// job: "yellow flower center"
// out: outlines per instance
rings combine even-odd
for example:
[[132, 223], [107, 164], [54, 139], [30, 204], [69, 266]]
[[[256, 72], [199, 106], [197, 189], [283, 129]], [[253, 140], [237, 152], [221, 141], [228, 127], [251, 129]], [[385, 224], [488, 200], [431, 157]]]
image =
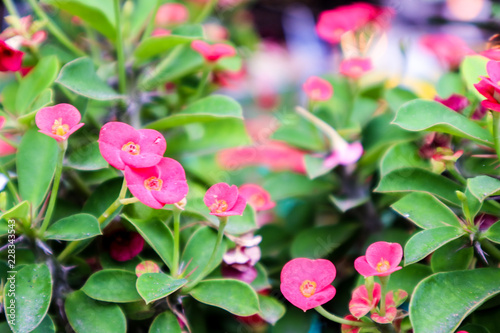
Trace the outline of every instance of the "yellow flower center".
[[62, 123], [62, 118], [60, 118], [55, 120], [53, 125], [52, 128], [52, 133], [56, 135], [61, 136], [65, 135], [69, 130], [69, 125], [65, 124]]
[[222, 213], [228, 210], [228, 205], [226, 201], [224, 200], [215, 200], [215, 201], [209, 208], [211, 212], [216, 213]]
[[390, 267], [390, 263], [386, 260], [383, 258], [381, 258], [381, 259], [377, 265], [376, 268], [377, 272], [382, 273], [386, 272]]
[[315, 294], [316, 288], [316, 284], [314, 281], [306, 280], [301, 284], [300, 289], [300, 291], [304, 297], [308, 298]]
[[161, 190], [163, 182], [162, 179], [152, 176], [144, 181], [144, 185], [146, 189], [151, 191], [152, 190], [157, 191]]
[[129, 154], [134, 155], [138, 155], [140, 152], [140, 145], [137, 144], [131, 141], [122, 146], [122, 151], [128, 152]]

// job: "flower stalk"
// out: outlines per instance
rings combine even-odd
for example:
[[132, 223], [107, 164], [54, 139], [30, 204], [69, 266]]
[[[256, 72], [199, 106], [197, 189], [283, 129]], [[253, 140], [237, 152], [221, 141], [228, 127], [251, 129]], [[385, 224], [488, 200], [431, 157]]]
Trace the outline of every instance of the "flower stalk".
[[373, 325], [369, 323], [363, 322], [351, 321], [337, 316], [327, 311], [326, 311], [321, 305], [314, 308], [316, 311], [324, 317], [332, 321], [337, 322], [337, 323], [351, 326], [362, 327], [372, 327]]

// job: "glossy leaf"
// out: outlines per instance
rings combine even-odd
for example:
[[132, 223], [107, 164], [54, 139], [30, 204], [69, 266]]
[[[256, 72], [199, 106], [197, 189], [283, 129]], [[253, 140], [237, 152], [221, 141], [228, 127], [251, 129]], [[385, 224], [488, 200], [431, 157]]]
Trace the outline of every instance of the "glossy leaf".
[[72, 152], [68, 157], [66, 165], [75, 169], [80, 170], [88, 171], [93, 170], [97, 170], [105, 168], [109, 166], [102, 156], [100, 152], [98, 142], [94, 142], [87, 145], [79, 147]]
[[401, 269], [391, 274], [388, 286], [388, 290], [396, 290], [401, 289], [407, 291], [410, 296], [413, 293], [415, 288], [421, 280], [433, 274], [431, 268], [427, 265], [415, 263], [407, 266], [405, 266]]
[[439, 80], [436, 88], [438, 93], [441, 98], [447, 98], [454, 94], [465, 95], [466, 90], [465, 89], [465, 85], [460, 74], [451, 72], [449, 72], [442, 75]]
[[[42, 321], [37, 327], [35, 330], [31, 331], [31, 333], [55, 333], [56, 331], [56, 327], [49, 315], [46, 315]], [[0, 331], [1, 333], [1, 329]]]
[[416, 234], [406, 243], [404, 251], [405, 257], [405, 265], [409, 265], [422, 259], [442, 246], [459, 237], [460, 237], [466, 233], [458, 228], [450, 226], [445, 226], [421, 231]]
[[138, 301], [142, 299], [136, 288], [136, 283], [137, 277], [135, 273], [128, 271], [116, 269], [105, 269], [92, 274], [88, 279], [82, 289], [86, 295], [96, 300], [117, 303], [122, 303]]
[[470, 55], [465, 57], [460, 66], [460, 73], [466, 83], [468, 90], [473, 92], [480, 100], [485, 98], [475, 89], [474, 85], [480, 81], [480, 76], [487, 76], [486, 65], [489, 60], [488, 58], [478, 55]]
[[479, 176], [472, 178], [467, 179], [467, 187], [465, 193], [467, 200], [470, 212], [472, 219], [479, 212], [484, 201], [488, 196], [500, 193], [500, 180], [487, 176]]
[[76, 333], [86, 333], [90, 332], [97, 333], [126, 333], [127, 328], [125, 315], [117, 304], [107, 303], [96, 301], [90, 298], [82, 291], [78, 290], [68, 295], [65, 302], [65, 311], [69, 322]]
[[17, 170], [19, 182], [19, 193], [22, 198], [31, 202], [34, 208], [38, 207], [42, 202], [48, 190], [54, 174], [57, 162], [58, 148], [56, 140], [44, 134], [37, 132], [37, 129], [33, 128], [24, 135], [19, 146], [17, 153]]
[[200, 282], [189, 294], [198, 301], [209, 305], [219, 307], [233, 314], [240, 316], [249, 316], [259, 312], [259, 302], [256, 292], [247, 284], [239, 280], [225, 279], [214, 279]]
[[[98, 219], [114, 201], [118, 198], [123, 182], [123, 178], [113, 178], [109, 180], [104, 182], [97, 187], [89, 198], [84, 205], [82, 211], [84, 213], [88, 213], [92, 215]], [[101, 228], [105, 228], [110, 221], [120, 213], [121, 209], [122, 208], [118, 208], [115, 212], [108, 217], [101, 225]]]
[[[52, 279], [50, 271], [46, 264], [33, 264], [26, 265], [15, 274], [15, 294], [13, 298], [6, 292], [5, 295], [4, 307], [5, 313], [10, 313], [7, 308], [14, 300], [16, 316], [15, 325], [9, 324], [14, 333], [25, 333], [30, 332], [36, 328], [42, 321], [46, 315], [52, 298]], [[6, 280], [6, 287], [10, 286], [10, 280]], [[9, 278], [13, 274], [8, 274]], [[7, 287], [5, 291], [8, 291]]]
[[28, 201], [23, 201], [7, 211], [1, 215], [0, 214], [0, 219], [6, 220], [6, 221], [10, 219], [15, 219], [22, 222], [24, 225], [28, 225], [28, 221], [30, 221], [30, 205]]
[[462, 115], [439, 103], [434, 101], [422, 100], [418, 99], [405, 103], [399, 110], [393, 123], [409, 131], [434, 131], [451, 134], [460, 137], [472, 140], [478, 143], [490, 146], [493, 146], [493, 138], [489, 131], [483, 128], [476, 123]]
[[306, 169], [307, 174], [310, 179], [314, 179], [321, 176], [326, 174], [331, 171], [334, 167], [325, 167], [324, 164], [325, 159], [324, 157], [320, 157], [313, 155], [308, 154], [304, 156], [304, 161]]
[[426, 161], [419, 156], [418, 149], [414, 143], [403, 142], [392, 146], [387, 151], [382, 158], [380, 165], [380, 172], [382, 176], [394, 170], [402, 168], [407, 168], [411, 167], [415, 168], [430, 169], [430, 163]]
[[500, 221], [498, 221], [496, 222], [488, 228], [488, 230], [483, 235], [491, 241], [500, 244]]
[[414, 223], [419, 227], [424, 229], [435, 228], [445, 226], [461, 227], [458, 217], [453, 212], [453, 211], [432, 195], [424, 192], [414, 192], [404, 197], [392, 205], [391, 207], [400, 214]]
[[155, 319], [151, 325], [150, 330], [149, 328], [149, 333], [181, 333], [182, 331], [176, 316], [170, 311], [166, 311], [159, 314]]
[[284, 305], [274, 298], [269, 296], [258, 294], [259, 303], [260, 309], [259, 315], [267, 322], [273, 325], [281, 318], [282, 318], [286, 311], [286, 309]]
[[432, 269], [435, 273], [440, 272], [462, 270], [467, 269], [474, 255], [474, 248], [470, 244], [470, 240], [462, 238], [460, 238], [449, 243], [436, 250], [431, 257], [431, 265]]
[[34, 121], [37, 111], [44, 107], [45, 107], [53, 103], [53, 89], [46, 89], [42, 92], [41, 92], [28, 109], [28, 113], [18, 118], [18, 122], [22, 124], [29, 125]]
[[124, 97], [120, 95], [97, 76], [92, 60], [87, 57], [82, 57], [69, 62], [63, 66], [56, 82], [67, 88], [77, 94], [91, 99], [100, 100], [113, 100], [122, 98]]
[[145, 300], [147, 304], [154, 301], [165, 297], [173, 293], [179, 289], [187, 283], [187, 279], [174, 279], [166, 274], [160, 273], [145, 273], [140, 276], [137, 280], [136, 285], [137, 290], [141, 297]]
[[500, 286], [498, 282], [500, 279], [500, 270], [495, 268], [480, 269], [439, 273], [432, 275], [424, 280], [418, 285], [410, 302], [410, 318], [415, 332], [453, 333], [467, 315], [476, 309], [487, 300], [500, 293]]
[[416, 94], [404, 88], [398, 87], [386, 90], [385, 93], [385, 98], [389, 104], [390, 108], [396, 112], [401, 106], [407, 102], [419, 98]]
[[155, 251], [170, 269], [173, 259], [172, 247], [173, 249], [173, 237], [172, 233], [165, 223], [156, 219], [150, 220], [143, 220], [135, 219], [122, 215], [125, 219], [131, 223], [141, 235], [144, 239]]
[[76, 214], [57, 221], [48, 228], [44, 236], [48, 239], [53, 239], [69, 241], [76, 240], [80, 240], [94, 237], [102, 234], [99, 223], [95, 217], [89, 214]]
[[273, 200], [281, 200], [286, 198], [318, 195], [327, 192], [333, 188], [332, 184], [319, 180], [314, 180], [312, 181], [306, 176], [290, 172], [272, 173], [266, 177], [262, 186], [268, 190]]

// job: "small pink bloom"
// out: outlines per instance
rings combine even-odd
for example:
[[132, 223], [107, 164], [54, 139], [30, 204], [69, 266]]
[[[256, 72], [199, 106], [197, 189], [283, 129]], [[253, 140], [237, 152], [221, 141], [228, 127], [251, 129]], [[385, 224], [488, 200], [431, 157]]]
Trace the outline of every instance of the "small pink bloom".
[[379, 312], [375, 312], [371, 315], [371, 319], [376, 322], [382, 324], [386, 324], [390, 323], [395, 319], [397, 312], [397, 307], [394, 300], [393, 291], [390, 291], [390, 292], [386, 294], [386, 304], [385, 315], [382, 316]]
[[478, 92], [486, 98], [486, 100], [481, 101], [481, 105], [488, 109], [493, 111], [500, 112], [500, 62], [498, 61], [490, 60], [487, 64], [487, 73], [489, 77], [481, 77], [481, 81], [474, 85]]
[[339, 165], [349, 165], [357, 162], [363, 153], [363, 148], [360, 142], [355, 142], [350, 144], [342, 145], [334, 150], [330, 155], [326, 157], [323, 163], [325, 168], [333, 168]]
[[163, 136], [157, 130], [146, 129], [138, 130], [127, 124], [119, 122], [108, 122], [101, 128], [98, 142], [101, 154], [108, 163], [119, 170], [124, 170], [126, 166], [137, 168], [142, 168], [151, 167], [160, 162], [166, 149], [166, 142]]
[[47, 107], [43, 108], [37, 112], [35, 119], [36, 124], [40, 130], [38, 131], [49, 136], [59, 141], [67, 140], [70, 135], [84, 125], [84, 123], [80, 123], [81, 115], [79, 111], [73, 106], [69, 104], [62, 103], [51, 107]]
[[372, 69], [371, 59], [367, 58], [349, 58], [351, 59], [346, 59], [341, 62], [339, 69], [340, 73], [345, 76], [350, 77], [354, 79], [358, 79], [359, 78]]
[[[6, 142], [2, 140], [0, 140], [0, 157], [6, 156], [9, 155], [16, 153], [17, 149]], [[12, 140], [14, 137], [10, 134], [5, 134], [5, 136], [7, 139]]]
[[166, 29], [161, 28], [157, 28], [152, 32], [151, 36], [156, 37], [167, 36], [171, 34], [171, 31]]
[[213, 23], [208, 23], [203, 25], [203, 29], [205, 34], [206, 35], [208, 40], [216, 42], [219, 42], [227, 40], [229, 35], [228, 31], [226, 28], [219, 24]]
[[22, 42], [22, 45], [27, 47], [36, 46], [36, 47], [43, 43], [46, 40], [48, 35], [46, 31], [41, 30], [32, 34], [31, 39], [27, 40], [28, 39], [24, 39]]
[[[341, 333], [357, 333], [360, 331], [361, 327], [348, 325], [346, 324], [342, 324], [341, 327]], [[355, 317], [351, 315], [348, 315], [343, 319], [356, 322], [362, 322], [362, 321]]]
[[13, 48], [8, 45], [2, 40], [0, 40], [0, 72], [12, 71], [14, 72], [20, 70], [24, 53]]
[[381, 297], [381, 285], [375, 282], [371, 297], [369, 297], [368, 292], [365, 285], [361, 285], [353, 291], [351, 300], [349, 303], [349, 310], [354, 317], [360, 318], [364, 316], [372, 310], [378, 303]]
[[458, 67], [463, 59], [466, 55], [475, 54], [462, 39], [454, 35], [442, 34], [436, 34], [434, 35], [424, 35], [419, 42], [428, 50], [434, 54], [443, 65], [451, 69], [454, 69]]
[[249, 205], [253, 207], [256, 211], [260, 211], [267, 210], [273, 208], [276, 204], [272, 201], [269, 193], [264, 189], [260, 186], [255, 184], [244, 184], [239, 188], [239, 192], [242, 197], [246, 200]]
[[211, 63], [216, 62], [220, 59], [226, 57], [231, 57], [236, 55], [236, 50], [232, 46], [225, 44], [220, 43], [211, 45], [204, 41], [200, 40], [196, 40], [191, 43], [191, 48], [198, 52], [204, 57], [206, 61]]
[[336, 276], [336, 270], [334, 265], [330, 261], [322, 259], [313, 260], [305, 258], [297, 258], [288, 262], [283, 268], [281, 272], [281, 283], [280, 288], [283, 295], [287, 300], [295, 306], [305, 311], [321, 305], [329, 301], [335, 296], [336, 290], [331, 284]]
[[372, 244], [367, 248], [366, 255], [357, 258], [354, 263], [354, 266], [357, 272], [365, 277], [374, 276], [387, 276], [396, 271], [401, 269], [402, 267], [398, 266], [402, 259], [403, 253], [401, 245], [397, 243], [377, 242]]
[[225, 183], [218, 183], [208, 189], [203, 199], [205, 204], [209, 209], [211, 215], [220, 216], [242, 215], [246, 205], [246, 200], [240, 195], [236, 185], [231, 186]]
[[166, 204], [174, 204], [185, 198], [188, 192], [188, 187], [184, 170], [180, 163], [170, 158], [164, 157], [154, 166], [143, 168], [132, 168], [125, 165], [125, 178], [129, 189], [132, 194], [144, 204], [152, 208], [160, 209]]
[[184, 5], [177, 3], [167, 3], [160, 6], [156, 14], [155, 21], [155, 25], [162, 27], [168, 27], [172, 25], [181, 24], [187, 21], [189, 16], [189, 13], [187, 9]]
[[443, 99], [437, 96], [435, 97], [435, 101], [436, 101], [448, 107], [457, 112], [462, 112], [465, 108], [469, 106], [470, 103], [467, 97], [456, 94], [453, 94], [447, 98]]
[[305, 92], [309, 98], [314, 101], [324, 101], [328, 100], [332, 97], [333, 93], [333, 88], [331, 84], [327, 81], [321, 78], [314, 76], [312, 76], [304, 83], [302, 87]]
[[143, 248], [144, 244], [144, 240], [139, 233], [124, 230], [113, 233], [110, 237], [111, 239], [110, 250], [110, 257], [115, 260], [120, 262], [125, 261], [131, 260], [141, 252]]
[[143, 274], [148, 273], [159, 273], [160, 269], [158, 265], [154, 262], [149, 260], [142, 262], [136, 266], [135, 272], [137, 276], [138, 277], [139, 277]]

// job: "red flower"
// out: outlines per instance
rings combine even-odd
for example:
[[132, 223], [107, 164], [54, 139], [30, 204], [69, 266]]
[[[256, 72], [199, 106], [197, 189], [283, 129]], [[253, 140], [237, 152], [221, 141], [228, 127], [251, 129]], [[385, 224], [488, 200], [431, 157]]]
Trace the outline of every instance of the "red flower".
[[346, 59], [342, 61], [340, 65], [339, 70], [341, 74], [355, 79], [359, 78], [367, 72], [372, 69], [371, 59], [367, 58], [349, 58], [351, 59]]
[[401, 245], [397, 243], [377, 242], [369, 246], [366, 252], [366, 256], [362, 256], [357, 258], [354, 263], [354, 266], [358, 273], [365, 277], [372, 276], [387, 276], [403, 267], [398, 266], [402, 259], [403, 251]]
[[368, 292], [365, 285], [361, 285], [353, 291], [351, 300], [349, 303], [349, 310], [354, 317], [359, 318], [363, 317], [375, 307], [378, 303], [381, 297], [381, 285], [375, 282], [372, 294], [369, 298]]
[[283, 295], [287, 300], [295, 306], [305, 311], [321, 305], [329, 301], [335, 296], [336, 290], [331, 284], [336, 276], [336, 271], [335, 267], [330, 261], [322, 259], [313, 260], [305, 258], [297, 258], [288, 262], [283, 268], [281, 274], [281, 283], [280, 288]]
[[184, 5], [177, 3], [166, 3], [159, 7], [155, 17], [155, 25], [162, 27], [168, 27], [177, 24], [181, 24], [187, 21], [189, 16], [189, 13], [187, 9]]
[[115, 260], [121, 262], [130, 260], [136, 256], [142, 251], [144, 244], [144, 240], [139, 233], [122, 230], [117, 232], [110, 236], [112, 240], [110, 246], [110, 257]]
[[359, 160], [363, 153], [363, 148], [360, 142], [354, 142], [354, 143], [342, 145], [334, 150], [330, 155], [326, 157], [323, 163], [325, 168], [333, 168], [339, 165], [349, 165], [354, 163]]
[[481, 101], [481, 105], [488, 109], [493, 111], [500, 112], [500, 62], [498, 61], [490, 60], [487, 64], [487, 73], [489, 77], [481, 77], [482, 80], [478, 83], [474, 85], [478, 92], [486, 98], [486, 100]]
[[128, 187], [131, 193], [144, 204], [155, 209], [160, 209], [166, 204], [173, 204], [182, 200], [188, 194], [188, 187], [184, 170], [180, 163], [170, 158], [163, 158], [154, 166], [143, 168], [132, 168], [127, 165], [124, 172]]
[[108, 163], [119, 170], [124, 170], [126, 166], [137, 168], [144, 168], [151, 167], [160, 162], [166, 149], [166, 142], [163, 136], [158, 131], [147, 129], [138, 130], [127, 124], [119, 122], [108, 122], [101, 129], [98, 142], [101, 154]]
[[241, 196], [245, 199], [247, 203], [251, 206], [257, 211], [272, 209], [276, 204], [272, 201], [269, 193], [264, 189], [258, 185], [254, 184], [244, 184], [239, 188], [239, 192]]
[[226, 57], [231, 57], [236, 55], [236, 50], [232, 46], [225, 44], [220, 43], [211, 45], [201, 40], [196, 40], [191, 43], [191, 48], [198, 52], [204, 57], [206, 61], [211, 63], [216, 62], [221, 58]]
[[465, 56], [474, 53], [462, 39], [454, 35], [442, 34], [437, 34], [433, 35], [424, 35], [419, 42], [427, 49], [434, 54], [443, 65], [452, 69], [454, 69], [458, 67]]
[[[341, 333], [357, 333], [360, 331], [361, 327], [348, 325], [346, 324], [342, 324], [341, 327]], [[351, 315], [348, 315], [343, 319], [356, 322], [362, 322], [362, 321], [355, 317]]]
[[327, 81], [321, 78], [314, 76], [312, 76], [304, 83], [302, 87], [305, 92], [309, 98], [314, 101], [324, 101], [328, 100], [332, 97], [333, 93], [333, 88], [331, 84]]
[[37, 112], [35, 119], [36, 124], [40, 130], [38, 131], [49, 136], [58, 141], [62, 141], [67, 140], [70, 135], [84, 125], [84, 123], [80, 123], [81, 115], [79, 111], [72, 105], [63, 103], [50, 107], [43, 108]]
[[0, 71], [4, 72], [7, 71], [16, 71], [20, 70], [24, 53], [13, 48], [8, 45], [2, 40], [0, 40]]
[[148, 260], [142, 262], [136, 266], [135, 272], [137, 276], [138, 277], [139, 277], [143, 274], [148, 273], [159, 273], [160, 269], [158, 265], [154, 262], [150, 260]]
[[220, 216], [242, 215], [246, 205], [246, 200], [239, 193], [236, 185], [229, 186], [227, 183], [218, 183], [208, 189], [203, 199], [205, 204], [209, 209], [211, 215]]

